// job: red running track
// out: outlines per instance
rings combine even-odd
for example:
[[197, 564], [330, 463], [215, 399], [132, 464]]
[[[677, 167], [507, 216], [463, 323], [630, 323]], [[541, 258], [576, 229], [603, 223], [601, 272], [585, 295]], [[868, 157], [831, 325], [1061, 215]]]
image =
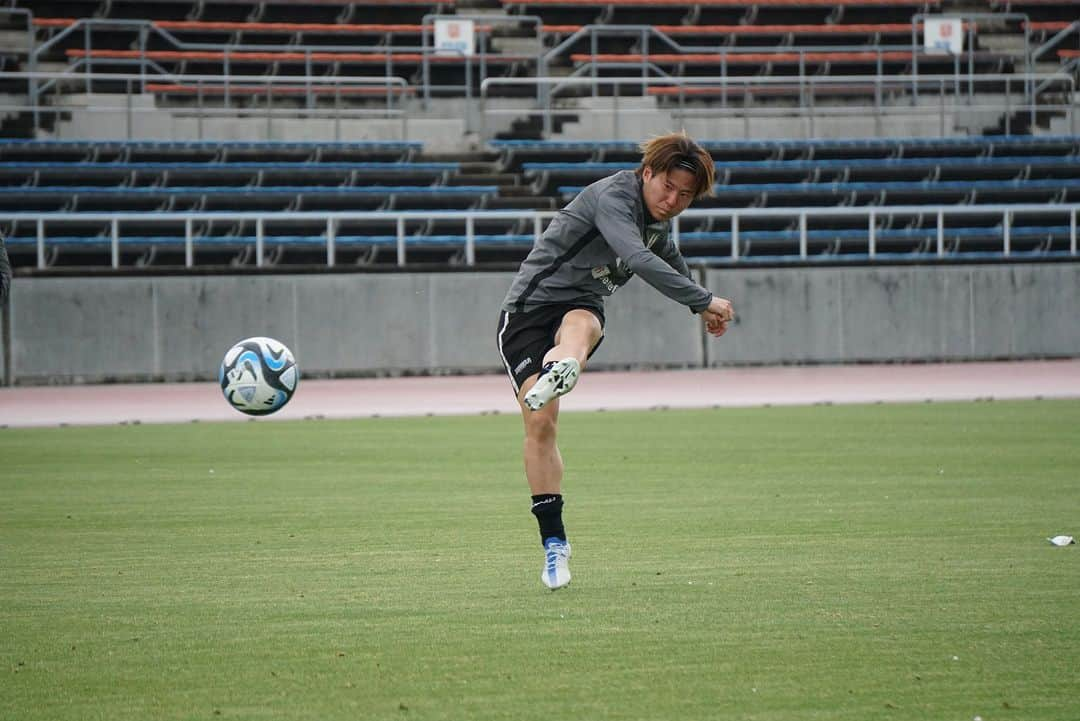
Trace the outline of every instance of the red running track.
[[[987, 399], [1080, 398], [1080, 359], [1065, 360], [936, 364], [726, 368], [701, 370], [584, 373], [575, 391], [562, 400], [563, 411], [730, 407], [891, 402], [951, 401]], [[13, 427], [249, 420], [226, 404], [217, 384], [211, 381], [190, 383], [23, 387], [0, 389], [0, 427]], [[297, 394], [286, 408], [265, 420], [293, 420], [313, 417], [334, 418], [431, 415], [467, 415], [518, 412], [507, 378], [500, 375], [367, 379], [301, 380]]]

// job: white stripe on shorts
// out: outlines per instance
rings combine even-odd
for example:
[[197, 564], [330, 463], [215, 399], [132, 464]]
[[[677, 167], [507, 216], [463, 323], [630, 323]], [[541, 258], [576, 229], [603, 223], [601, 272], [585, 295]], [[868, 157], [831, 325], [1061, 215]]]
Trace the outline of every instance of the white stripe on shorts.
[[510, 379], [516, 395], [520, 393], [520, 388], [516, 380], [513, 372], [503, 350], [503, 336], [508, 325], [509, 321], [509, 311], [504, 311], [503, 319], [498, 337], [498, 345], [500, 356]]

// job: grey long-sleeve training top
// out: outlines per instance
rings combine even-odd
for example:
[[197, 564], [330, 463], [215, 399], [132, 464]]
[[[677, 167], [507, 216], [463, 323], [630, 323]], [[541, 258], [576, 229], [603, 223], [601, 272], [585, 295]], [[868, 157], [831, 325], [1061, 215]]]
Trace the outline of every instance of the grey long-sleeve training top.
[[645, 209], [641, 180], [631, 170], [623, 170], [589, 185], [555, 217], [523, 262], [503, 303], [502, 309], [511, 312], [529, 311], [543, 305], [562, 303], [582, 304], [603, 311], [603, 296], [609, 296], [636, 274], [666, 296], [698, 312], [706, 308], [713, 294], [692, 280], [686, 263], [670, 237], [671, 221], [655, 221]]

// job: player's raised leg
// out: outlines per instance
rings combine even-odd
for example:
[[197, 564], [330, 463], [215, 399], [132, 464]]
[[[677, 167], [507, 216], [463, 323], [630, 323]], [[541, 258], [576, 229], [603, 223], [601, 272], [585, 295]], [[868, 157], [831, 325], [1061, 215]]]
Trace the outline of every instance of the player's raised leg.
[[556, 345], [545, 354], [543, 368], [537, 380], [521, 399], [524, 405], [535, 412], [552, 400], [566, 394], [575, 386], [589, 353], [599, 341], [603, 332], [599, 319], [592, 312], [582, 309], [574, 309], [565, 314], [556, 336]]

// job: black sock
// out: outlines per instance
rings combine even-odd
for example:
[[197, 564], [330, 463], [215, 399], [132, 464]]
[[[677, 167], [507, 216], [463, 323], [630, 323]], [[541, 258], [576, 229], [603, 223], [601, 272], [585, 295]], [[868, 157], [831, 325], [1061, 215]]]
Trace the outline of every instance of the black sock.
[[542, 544], [546, 539], [554, 537], [566, 542], [566, 536], [562, 519], [563, 497], [559, 494], [541, 494], [532, 496], [532, 503], [531, 512], [537, 518]]

